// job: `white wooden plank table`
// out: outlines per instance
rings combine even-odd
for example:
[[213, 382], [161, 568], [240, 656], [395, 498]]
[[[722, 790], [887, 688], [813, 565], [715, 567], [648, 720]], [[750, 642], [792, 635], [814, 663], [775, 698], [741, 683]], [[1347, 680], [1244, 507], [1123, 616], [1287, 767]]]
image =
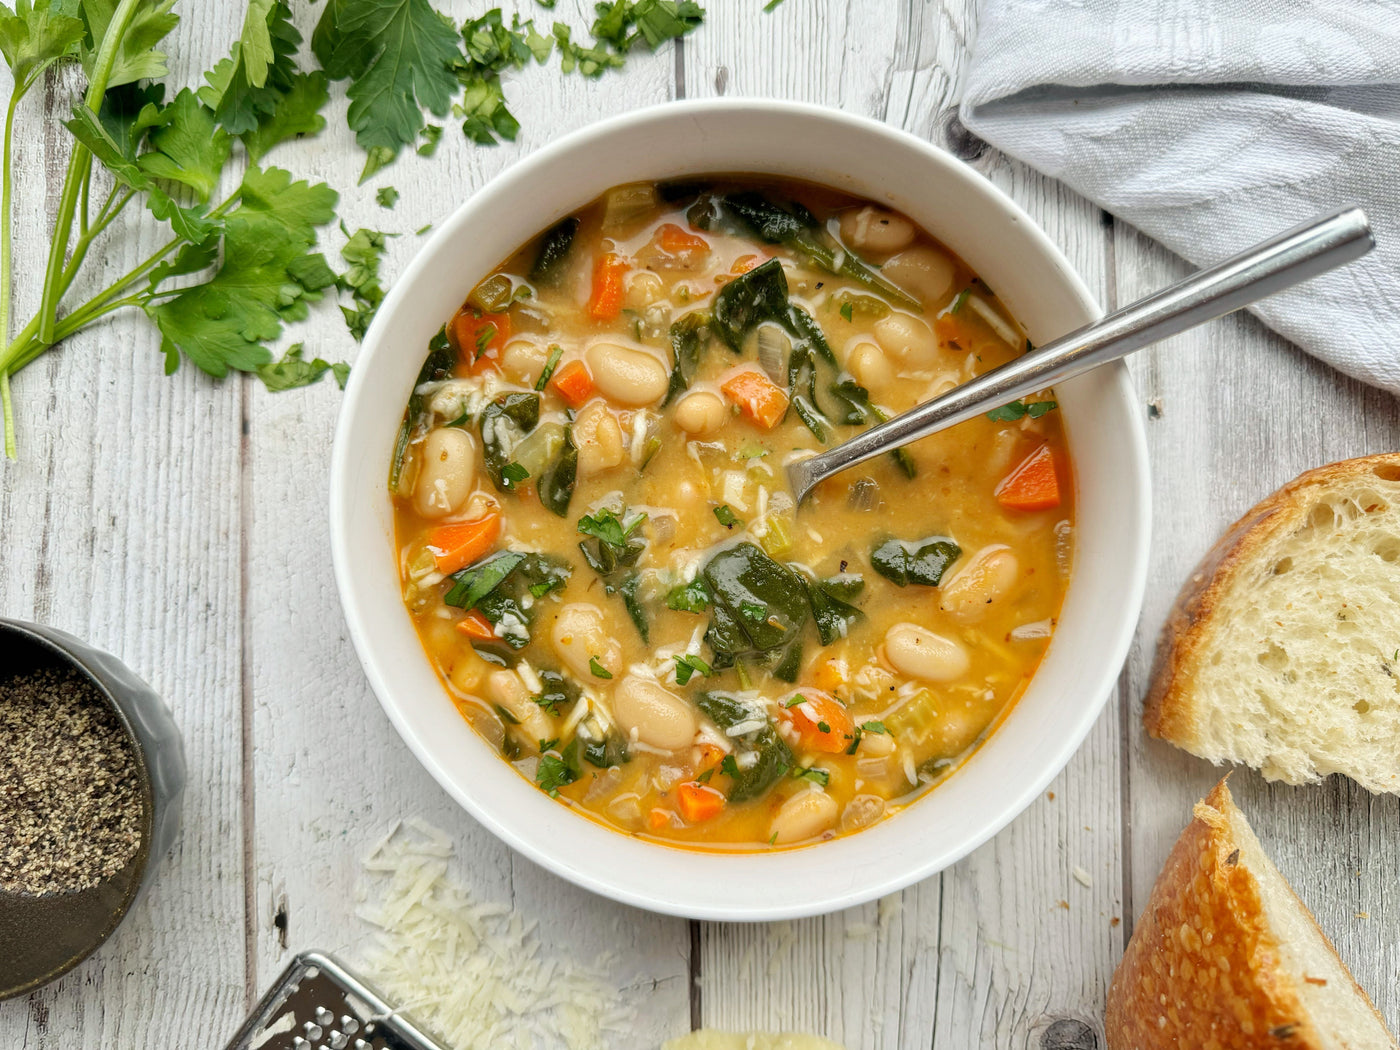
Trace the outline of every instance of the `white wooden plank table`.
[[[1334, 374], [1243, 316], [1173, 340], [1133, 361], [1154, 470], [1155, 532], [1146, 606], [1132, 655], [1094, 731], [1043, 799], [960, 865], [884, 901], [822, 918], [770, 925], [719, 925], [652, 916], [581, 892], [511, 853], [451, 803], [408, 754], [371, 696], [351, 650], [331, 577], [326, 516], [329, 441], [340, 398], [332, 384], [274, 396], [246, 377], [215, 385], [189, 368], [164, 379], [154, 330], [128, 316], [75, 339], [18, 378], [21, 459], [0, 466], [0, 613], [52, 623], [114, 651], [166, 696], [184, 733], [190, 768], [182, 837], [148, 896], [98, 955], [45, 991], [0, 1005], [0, 1048], [218, 1047], [293, 951], [315, 946], [351, 955], [365, 932], [350, 910], [361, 852], [396, 819], [421, 814], [457, 840], [460, 874], [482, 898], [507, 900], [536, 921], [550, 951], [611, 959], [608, 972], [636, 1008], [638, 1023], [618, 1050], [649, 1047], [695, 1026], [809, 1029], [858, 1050], [1040, 1046], [1076, 1031], [1081, 1046], [1101, 1045], [1104, 990], [1168, 848], [1218, 771], [1142, 735], [1139, 709], [1158, 629], [1181, 581], [1225, 524], [1302, 468], [1398, 446], [1400, 419], [1394, 399]], [[340, 188], [345, 224], [394, 231], [386, 273], [397, 275], [419, 242], [414, 235], [520, 156], [599, 117], [674, 98], [740, 94], [809, 100], [882, 119], [952, 149], [1031, 212], [1109, 309], [1186, 273], [1185, 264], [1075, 194], [969, 137], [953, 116], [975, 14], [973, 0], [791, 0], [764, 16], [758, 0], [710, 0], [706, 26], [685, 42], [592, 83], [535, 68], [509, 80], [508, 95], [524, 126], [518, 142], [490, 149], [468, 146], [450, 125], [435, 159], [408, 156], [367, 187], [354, 187], [361, 161], [344, 126], [343, 94], [320, 138], [280, 149], [268, 161]], [[1393, 1028], [1400, 1030], [1400, 799], [1371, 797], [1338, 777], [1311, 788], [1272, 787], [1244, 772], [1231, 785], [1265, 842]], [[19, 139], [15, 259], [41, 258], [61, 181], [61, 92], [36, 93], [21, 118], [46, 131]], [[187, 6], [171, 50], [175, 78], [189, 82], [225, 52], [242, 21], [242, 4]], [[329, 302], [289, 335], [328, 359], [354, 355], [354, 346]], [[123, 239], [105, 257], [111, 279], [154, 246]], [[585, 27], [592, 5], [563, 0], [553, 15]], [[402, 195], [392, 212], [375, 205], [373, 189], [392, 183]], [[29, 316], [36, 288], [22, 275], [17, 315]], [[457, 0], [440, 2], [456, 20], [478, 11]], [[307, 35], [317, 11], [295, 9]]]

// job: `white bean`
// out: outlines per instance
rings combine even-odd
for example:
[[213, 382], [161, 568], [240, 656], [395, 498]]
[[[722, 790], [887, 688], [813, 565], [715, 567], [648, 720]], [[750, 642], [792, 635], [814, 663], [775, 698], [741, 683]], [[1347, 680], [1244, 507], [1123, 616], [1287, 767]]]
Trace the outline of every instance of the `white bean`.
[[552, 736], [550, 722], [538, 705], [533, 702], [530, 692], [516, 672], [511, 670], [494, 670], [485, 677], [485, 690], [488, 698], [507, 712], [516, 720], [527, 739], [536, 743]]
[[923, 301], [925, 307], [940, 308], [951, 296], [955, 272], [954, 262], [945, 252], [929, 246], [917, 246], [900, 253], [883, 264], [880, 271], [882, 275], [906, 292]]
[[415, 508], [421, 516], [429, 518], [441, 517], [453, 513], [465, 503], [472, 490], [475, 465], [475, 450], [471, 437], [462, 428], [442, 427], [430, 431], [423, 443], [422, 464], [416, 483]]
[[614, 676], [618, 673], [622, 664], [621, 645], [608, 633], [606, 616], [598, 607], [590, 603], [569, 603], [560, 610], [551, 629], [551, 642], [555, 652], [573, 674], [584, 682], [596, 682], [590, 662], [595, 659], [602, 668]]
[[908, 677], [934, 682], [945, 682], [957, 679], [969, 671], [970, 656], [960, 643], [915, 624], [904, 622], [893, 625], [887, 632], [884, 645], [886, 659], [895, 670]]
[[589, 477], [618, 466], [622, 463], [625, 451], [620, 424], [603, 400], [595, 399], [583, 407], [576, 417], [573, 428], [573, 437], [578, 450], [578, 474], [583, 477]]
[[843, 241], [854, 249], [883, 255], [903, 249], [913, 242], [916, 228], [909, 220], [898, 214], [871, 206], [844, 212], [840, 220], [840, 231]]
[[675, 695], [655, 681], [630, 674], [618, 684], [612, 696], [613, 712], [620, 725], [629, 733], [635, 732], [638, 740], [652, 747], [673, 751], [689, 746], [694, 740], [698, 725], [693, 709], [681, 698]]
[[927, 324], [909, 314], [894, 312], [874, 322], [873, 334], [881, 349], [911, 370], [925, 369], [934, 365], [938, 358], [938, 344], [934, 334]]
[[846, 805], [841, 818], [842, 831], [854, 831], [868, 826], [879, 820], [885, 813], [885, 801], [878, 796], [867, 794], [853, 796]]
[[727, 414], [724, 402], [713, 393], [698, 391], [685, 396], [677, 403], [674, 413], [674, 418], [677, 426], [688, 434], [706, 436], [719, 430], [726, 420]]
[[846, 368], [862, 386], [871, 391], [887, 388], [894, 381], [894, 370], [881, 348], [870, 342], [861, 342], [852, 349], [846, 360]]
[[628, 280], [626, 290], [627, 305], [634, 309], [641, 309], [650, 306], [665, 296], [664, 283], [659, 275], [649, 271], [643, 270], [633, 273]]
[[769, 828], [771, 840], [779, 845], [803, 841], [814, 837], [831, 828], [837, 820], [839, 807], [835, 799], [820, 790], [812, 789], [793, 796], [784, 802], [773, 818]]
[[654, 404], [665, 395], [669, 381], [667, 369], [657, 358], [647, 353], [612, 343], [600, 342], [593, 345], [586, 351], [585, 357], [593, 383], [604, 396], [621, 405], [629, 407], [640, 407]]
[[531, 340], [517, 339], [507, 344], [502, 353], [501, 366], [503, 373], [509, 378], [517, 382], [533, 384], [543, 370], [548, 354], [548, 349], [540, 343]]
[[992, 603], [1006, 594], [1016, 583], [1019, 573], [1019, 561], [1012, 550], [1004, 545], [994, 544], [982, 548], [949, 580], [942, 584], [940, 608], [962, 622], [972, 623], [982, 619]]

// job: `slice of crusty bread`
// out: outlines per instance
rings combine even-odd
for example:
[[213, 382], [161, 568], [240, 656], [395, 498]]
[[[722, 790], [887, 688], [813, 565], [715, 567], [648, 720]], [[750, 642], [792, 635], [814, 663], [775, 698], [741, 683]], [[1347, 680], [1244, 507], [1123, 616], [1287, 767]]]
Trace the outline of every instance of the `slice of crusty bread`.
[[1383, 1022], [1308, 911], [1264, 851], [1222, 780], [1194, 811], [1194, 819], [1179, 838], [1159, 876], [1109, 988], [1105, 1029], [1109, 1050], [1397, 1050]]
[[1230, 529], [1190, 576], [1164, 629], [1144, 713], [1147, 731], [1207, 760], [1248, 764], [1270, 779], [1303, 784], [1335, 772], [1345, 774], [1372, 792], [1400, 792], [1400, 453], [1346, 460], [1305, 473], [1254, 507]]

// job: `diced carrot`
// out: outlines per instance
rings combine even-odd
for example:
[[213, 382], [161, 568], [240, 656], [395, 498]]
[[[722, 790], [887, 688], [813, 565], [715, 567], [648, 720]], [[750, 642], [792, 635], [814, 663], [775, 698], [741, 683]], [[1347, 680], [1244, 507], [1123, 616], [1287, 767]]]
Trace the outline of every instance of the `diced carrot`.
[[549, 384], [571, 408], [578, 408], [593, 396], [595, 388], [587, 368], [582, 361], [574, 360], [560, 368], [551, 379]]
[[736, 259], [730, 271], [734, 276], [740, 276], [767, 261], [768, 257], [762, 254], [745, 254]]
[[656, 231], [655, 242], [663, 251], [670, 255], [695, 254], [707, 253], [711, 250], [709, 242], [699, 235], [692, 233], [673, 223], [665, 223]]
[[630, 267], [628, 260], [615, 253], [605, 253], [596, 260], [593, 271], [591, 296], [588, 305], [588, 315], [595, 320], [612, 320], [620, 315], [625, 293], [624, 278]]
[[494, 513], [489, 513], [484, 516], [470, 521], [439, 526], [430, 531], [426, 545], [433, 555], [439, 571], [448, 574], [456, 572], [478, 560], [492, 549], [501, 532], [501, 515]]
[[712, 819], [724, 809], [726, 802], [724, 795], [717, 790], [706, 785], [693, 782], [685, 782], [676, 787], [677, 804], [681, 815], [686, 822], [692, 824], [699, 823]]
[[699, 747], [699, 768], [703, 769], [717, 766], [722, 760], [726, 752], [721, 748], [711, 743], [701, 743]]
[[1005, 478], [996, 486], [995, 495], [1000, 505], [1008, 509], [1023, 511], [1038, 511], [1058, 507], [1061, 502], [1059, 483], [1054, 455], [1048, 444], [1042, 444], [1029, 455]]
[[962, 325], [950, 312], [936, 318], [933, 326], [935, 334], [940, 344], [950, 345], [955, 349], [967, 349], [966, 340]]
[[813, 673], [814, 683], [823, 690], [831, 692], [846, 684], [849, 678], [849, 664], [843, 659], [836, 658], [823, 661], [816, 667]]
[[477, 640], [495, 640], [496, 636], [490, 621], [478, 610], [472, 609], [454, 625], [458, 631], [470, 638]]
[[670, 825], [672, 815], [671, 811], [659, 808], [654, 808], [650, 810], [648, 817], [648, 825], [653, 830], [659, 830]]
[[786, 392], [756, 369], [748, 369], [736, 373], [721, 385], [721, 391], [754, 422], [765, 429], [772, 429], [785, 415], [789, 402]]
[[457, 346], [460, 365], [459, 371], [463, 374], [476, 374], [489, 367], [495, 367], [500, 354], [511, 335], [511, 323], [509, 315], [502, 313], [480, 313], [470, 307], [465, 307], [452, 320], [452, 334]]
[[804, 688], [785, 701], [778, 711], [778, 716], [798, 732], [801, 746], [806, 749], [829, 753], [845, 752], [854, 739], [854, 722], [844, 706], [832, 696], [822, 691], [810, 688]]

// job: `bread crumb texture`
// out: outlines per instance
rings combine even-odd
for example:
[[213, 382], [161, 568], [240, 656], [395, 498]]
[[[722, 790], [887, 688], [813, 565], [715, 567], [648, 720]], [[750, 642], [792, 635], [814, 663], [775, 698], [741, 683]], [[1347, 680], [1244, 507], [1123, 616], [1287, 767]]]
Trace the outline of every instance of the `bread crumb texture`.
[[1212, 762], [1243, 763], [1261, 771], [1266, 778], [1300, 784], [1341, 772], [1373, 792], [1400, 792], [1400, 453], [1345, 461], [1305, 473], [1254, 507], [1227, 532], [1190, 578], [1165, 626], [1144, 714], [1148, 731]]
[[[1393, 1050], [1394, 1046], [1363, 992], [1355, 985], [1304, 908], [1258, 846], [1222, 781], [1195, 809], [1194, 818], [1175, 845], [1157, 881], [1109, 989], [1106, 1016], [1108, 1050], [1255, 1050], [1260, 1047], [1306, 1050]], [[1310, 928], [1302, 949], [1326, 953], [1326, 973], [1344, 975], [1332, 995], [1312, 1009], [1299, 992], [1292, 964], [1298, 949], [1280, 943], [1265, 897], [1280, 887], [1287, 907]], [[1253, 872], [1263, 866], [1269, 869], [1264, 886]], [[1342, 994], [1351, 1000], [1337, 1005]]]

